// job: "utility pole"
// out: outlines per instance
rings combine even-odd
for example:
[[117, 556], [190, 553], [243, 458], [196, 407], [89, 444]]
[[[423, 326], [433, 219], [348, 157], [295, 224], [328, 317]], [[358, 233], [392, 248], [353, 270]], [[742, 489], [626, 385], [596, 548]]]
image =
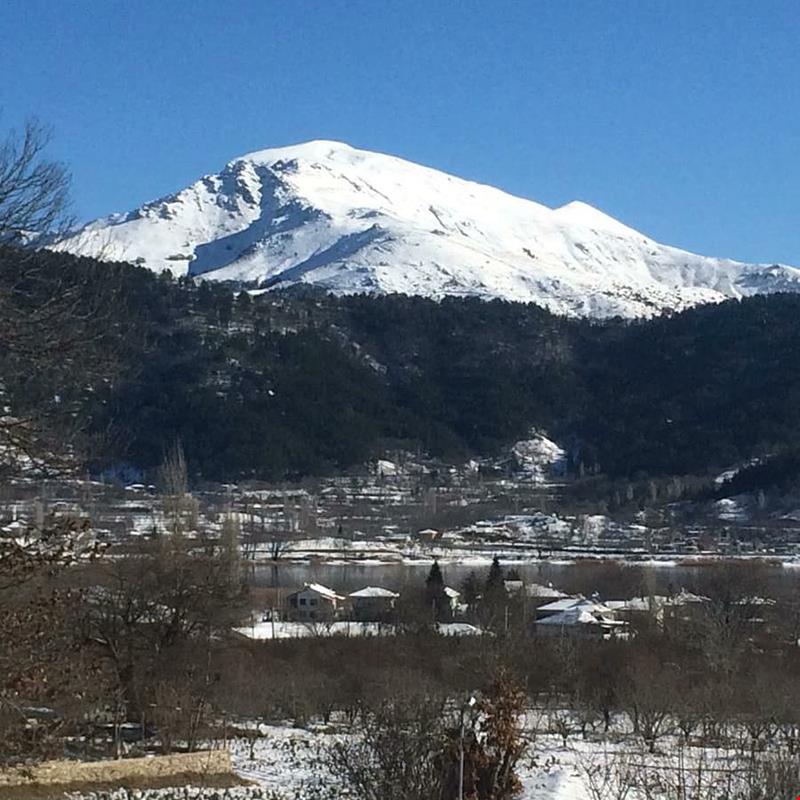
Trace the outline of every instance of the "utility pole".
[[458, 796], [458, 800], [463, 800], [465, 756], [464, 744], [465, 728], [465, 713], [467, 709], [473, 707], [476, 702], [475, 696], [471, 696], [465, 705], [461, 707], [460, 716], [460, 747]]
[[463, 800], [464, 768], [465, 755], [464, 750], [464, 742], [465, 710], [462, 706], [460, 713], [460, 756], [459, 775], [458, 796], [458, 800]]

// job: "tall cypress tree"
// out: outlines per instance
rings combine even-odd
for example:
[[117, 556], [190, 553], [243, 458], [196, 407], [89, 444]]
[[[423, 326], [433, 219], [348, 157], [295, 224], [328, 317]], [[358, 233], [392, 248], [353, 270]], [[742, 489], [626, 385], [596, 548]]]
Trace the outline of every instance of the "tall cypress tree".
[[488, 596], [494, 593], [500, 588], [505, 596], [504, 573], [497, 556], [495, 556], [490, 567], [486, 580], [485, 593]]
[[426, 579], [425, 591], [427, 604], [433, 614], [437, 619], [446, 614], [447, 608], [447, 598], [444, 591], [445, 586], [443, 576], [438, 561], [434, 561], [432, 566]]
[[483, 610], [486, 623], [491, 627], [499, 627], [501, 619], [505, 612], [507, 597], [504, 580], [504, 574], [498, 558], [495, 556], [488, 572], [481, 605]]

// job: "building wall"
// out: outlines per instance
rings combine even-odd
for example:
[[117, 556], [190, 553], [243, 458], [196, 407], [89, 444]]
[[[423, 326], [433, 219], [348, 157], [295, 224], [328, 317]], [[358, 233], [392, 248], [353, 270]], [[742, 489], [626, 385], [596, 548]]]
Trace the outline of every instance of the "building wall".
[[363, 598], [355, 598], [351, 598], [353, 613], [353, 617], [358, 620], [367, 621], [380, 621], [386, 619], [391, 616], [395, 605], [394, 598], [373, 597]]
[[337, 609], [336, 602], [311, 590], [303, 590], [289, 596], [289, 614], [295, 619], [306, 621], [330, 619], [336, 614]]

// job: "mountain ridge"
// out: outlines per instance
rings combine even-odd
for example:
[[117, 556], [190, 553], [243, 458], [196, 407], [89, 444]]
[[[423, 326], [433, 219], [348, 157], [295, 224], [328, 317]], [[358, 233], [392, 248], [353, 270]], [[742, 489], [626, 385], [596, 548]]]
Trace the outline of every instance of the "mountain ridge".
[[580, 200], [554, 208], [392, 156], [357, 149], [339, 142], [320, 140], [287, 147], [255, 151], [229, 161], [220, 173], [207, 175], [184, 189], [127, 213], [93, 221], [61, 242], [57, 247], [79, 254], [129, 260], [158, 271], [235, 282], [256, 290], [307, 282], [337, 294], [401, 293], [438, 299], [445, 296], [473, 296], [536, 303], [553, 312], [572, 316], [641, 317], [723, 299], [777, 291], [800, 291], [800, 269], [784, 265], [758, 265], [702, 256], [657, 242]]

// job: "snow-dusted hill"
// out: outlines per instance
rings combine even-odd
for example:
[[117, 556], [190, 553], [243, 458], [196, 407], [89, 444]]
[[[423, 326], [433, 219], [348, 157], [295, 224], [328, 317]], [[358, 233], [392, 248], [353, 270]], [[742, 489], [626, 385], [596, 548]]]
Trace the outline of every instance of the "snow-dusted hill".
[[399, 159], [322, 140], [300, 145], [252, 153], [230, 162], [219, 174], [206, 176], [186, 189], [124, 215], [116, 215], [90, 223], [60, 245], [69, 251], [137, 262], [155, 270], [246, 282], [256, 289], [307, 282], [339, 293], [396, 292], [427, 296], [468, 295], [538, 303], [560, 314], [641, 316], [727, 298], [778, 291], [800, 291], [800, 268], [754, 265], [696, 255], [654, 241], [586, 204], [574, 202], [555, 209]]

